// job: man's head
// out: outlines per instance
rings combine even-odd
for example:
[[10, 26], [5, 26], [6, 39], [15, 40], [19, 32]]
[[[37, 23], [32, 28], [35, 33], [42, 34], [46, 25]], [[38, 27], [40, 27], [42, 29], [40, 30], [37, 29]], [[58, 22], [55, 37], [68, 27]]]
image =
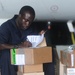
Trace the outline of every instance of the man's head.
[[26, 29], [30, 26], [33, 21], [35, 17], [35, 13], [34, 9], [30, 6], [23, 6], [19, 12], [19, 15], [17, 19], [17, 23], [18, 27], [22, 29]]

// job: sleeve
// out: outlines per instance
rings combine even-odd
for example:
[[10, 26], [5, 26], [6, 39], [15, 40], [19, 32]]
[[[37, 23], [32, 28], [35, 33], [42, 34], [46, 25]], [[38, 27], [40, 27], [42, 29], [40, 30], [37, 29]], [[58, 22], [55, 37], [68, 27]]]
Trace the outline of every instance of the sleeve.
[[8, 42], [10, 34], [9, 35], [9, 30], [7, 26], [7, 25], [4, 24], [0, 26], [0, 42], [1, 44], [6, 43]]

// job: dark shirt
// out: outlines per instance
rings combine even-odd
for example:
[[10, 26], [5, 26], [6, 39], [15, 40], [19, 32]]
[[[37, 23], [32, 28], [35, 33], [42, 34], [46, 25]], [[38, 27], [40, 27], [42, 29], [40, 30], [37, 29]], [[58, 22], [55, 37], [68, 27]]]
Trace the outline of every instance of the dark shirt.
[[0, 43], [5, 44], [13, 44], [11, 45], [16, 44], [18, 44], [26, 40], [27, 35], [37, 34], [35, 31], [35, 34], [33, 30], [30, 26], [28, 29], [24, 30], [19, 30], [16, 25], [15, 18], [16, 20], [17, 16], [16, 14], [13, 18], [7, 21], [0, 26]]
[[[16, 21], [15, 21], [18, 16], [19, 15], [15, 15], [13, 18], [3, 23], [0, 27], [0, 44], [8, 44], [13, 45], [20, 44], [22, 42], [26, 41], [27, 37], [27, 35], [31, 35], [38, 34], [38, 33], [34, 31], [33, 27], [31, 24], [30, 27], [28, 29], [24, 30], [18, 29], [17, 24], [16, 26]], [[5, 50], [0, 50], [0, 67], [2, 70], [2, 75], [6, 75], [4, 74], [9, 75], [11, 74], [9, 73], [13, 73], [11, 75], [16, 75], [14, 73], [16, 73], [12, 70], [14, 70], [14, 67], [15, 67], [15, 72], [17, 69], [18, 68], [16, 67], [17, 66], [12, 66], [10, 62], [11, 61], [10, 58], [10, 49], [3, 49]]]

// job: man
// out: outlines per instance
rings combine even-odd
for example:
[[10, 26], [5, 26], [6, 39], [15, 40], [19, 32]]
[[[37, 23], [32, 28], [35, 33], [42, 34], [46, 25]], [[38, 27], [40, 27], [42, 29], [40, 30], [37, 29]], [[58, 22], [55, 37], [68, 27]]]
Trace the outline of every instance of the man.
[[[32, 45], [28, 40], [27, 42], [27, 37], [26, 39], [27, 35], [35, 34], [39, 34], [38, 33], [35, 28], [35, 32], [32, 25], [32, 23], [35, 17], [35, 12], [33, 8], [29, 6], [24, 6], [24, 8], [23, 6], [19, 12], [19, 15], [16, 15], [11, 19], [7, 21], [0, 26], [0, 54], [1, 52], [0, 61], [1, 71], [1, 75], [18, 75], [16, 74], [17, 70], [17, 66], [11, 65], [10, 60], [10, 49], [15, 48], [16, 48], [31, 47]], [[43, 31], [42, 31], [41, 34], [45, 32]], [[45, 70], [45, 74], [47, 75], [46, 72]], [[48, 69], [47, 73], [49, 71]], [[52, 72], [51, 70], [50, 72]]]
[[33, 21], [35, 17], [35, 12], [33, 8], [29, 6], [23, 6], [19, 12], [19, 15], [16, 15], [11, 19], [7, 21], [0, 26], [0, 51], [1, 55], [0, 60], [1, 71], [1, 75], [16, 75], [17, 67], [13, 65], [11, 65], [10, 60], [10, 49], [15, 48], [32, 47], [31, 46], [33, 45], [28, 41], [26, 39], [27, 35], [35, 34], [31, 26], [31, 24]]

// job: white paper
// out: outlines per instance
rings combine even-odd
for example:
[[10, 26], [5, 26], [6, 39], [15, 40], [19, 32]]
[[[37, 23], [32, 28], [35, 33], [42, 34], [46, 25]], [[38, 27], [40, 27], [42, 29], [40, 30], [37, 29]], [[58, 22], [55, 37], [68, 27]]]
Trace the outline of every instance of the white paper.
[[16, 54], [16, 64], [14, 65], [25, 65], [25, 55], [23, 54]]
[[27, 36], [28, 42], [29, 40], [32, 44], [32, 47], [37, 47], [37, 45], [38, 45], [42, 42], [44, 38], [44, 34], [40, 35], [29, 35]]

